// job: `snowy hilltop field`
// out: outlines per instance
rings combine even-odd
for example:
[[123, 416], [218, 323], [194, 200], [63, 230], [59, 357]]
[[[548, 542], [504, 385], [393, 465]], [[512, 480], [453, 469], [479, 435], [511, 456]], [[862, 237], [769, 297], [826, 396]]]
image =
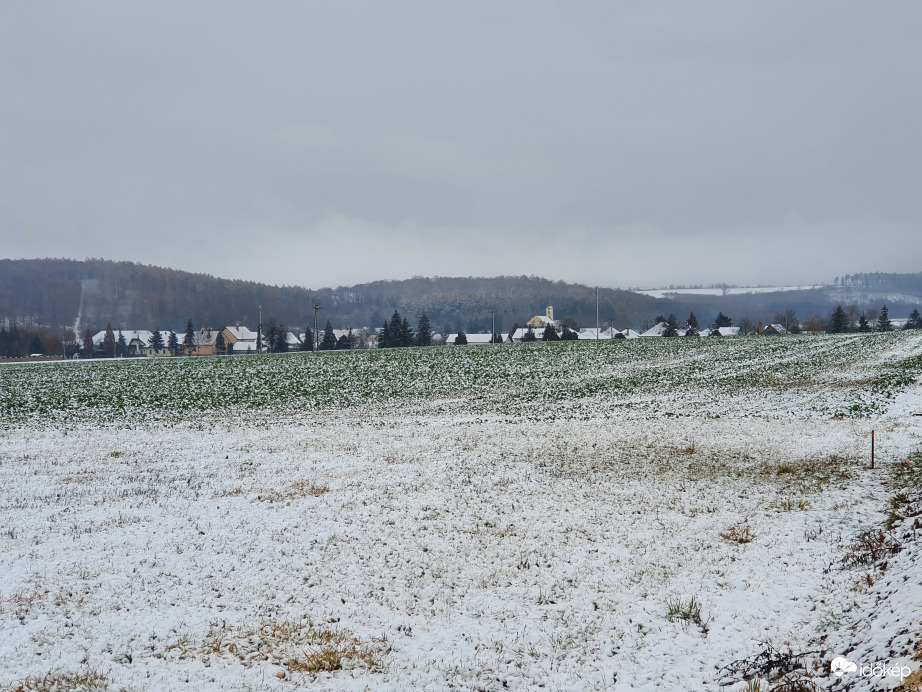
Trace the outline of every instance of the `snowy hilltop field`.
[[[922, 334], [906, 333], [868, 335], [631, 340], [236, 357], [3, 365], [0, 375], [0, 689], [391, 690], [714, 690], [825, 689], [918, 689], [922, 651], [922, 566], [919, 562], [922, 472]], [[876, 469], [870, 469], [871, 431], [876, 431]]]

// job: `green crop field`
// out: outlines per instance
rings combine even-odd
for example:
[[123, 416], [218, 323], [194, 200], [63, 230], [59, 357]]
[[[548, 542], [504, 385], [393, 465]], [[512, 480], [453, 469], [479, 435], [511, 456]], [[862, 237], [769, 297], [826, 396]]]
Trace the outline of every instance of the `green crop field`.
[[[420, 408], [427, 412], [543, 418], [641, 417], [653, 416], [746, 416], [777, 412], [795, 399], [792, 416], [868, 416], [922, 373], [922, 337], [915, 333], [769, 338], [645, 339], [603, 342], [572, 342], [252, 356], [129, 360], [8, 365], [0, 368], [0, 424], [113, 423], [180, 420], [193, 417], [262, 412], [287, 415], [318, 410]], [[804, 401], [804, 395], [821, 386], [826, 394], [814, 401]]]

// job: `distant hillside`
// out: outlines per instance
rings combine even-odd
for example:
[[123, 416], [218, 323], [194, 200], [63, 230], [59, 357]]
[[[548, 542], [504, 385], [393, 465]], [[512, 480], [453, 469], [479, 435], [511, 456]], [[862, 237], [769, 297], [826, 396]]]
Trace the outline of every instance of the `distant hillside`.
[[[396, 309], [413, 322], [426, 311], [435, 330], [490, 331], [491, 311], [495, 311], [497, 330], [505, 331], [554, 305], [556, 319], [570, 318], [584, 326], [595, 325], [595, 288], [534, 277], [457, 278], [418, 278], [402, 281], [379, 281], [355, 286], [312, 290], [299, 287], [279, 287], [126, 262], [100, 260], [37, 259], [33, 260], [0, 260], [0, 323], [56, 329], [75, 326], [99, 331], [107, 322], [124, 329], [180, 329], [191, 318], [195, 327], [228, 325], [237, 322], [255, 328], [260, 304], [264, 319], [302, 328], [313, 323], [314, 303], [321, 304], [320, 323], [330, 320], [334, 327], [380, 326]], [[600, 320], [622, 327], [642, 324], [669, 307], [670, 302], [616, 289], [600, 289]]]
[[[261, 305], [263, 318], [298, 328], [313, 324], [314, 303], [321, 305], [321, 325], [329, 319], [334, 327], [379, 327], [396, 309], [414, 324], [423, 311], [428, 314], [434, 331], [486, 332], [490, 329], [490, 312], [495, 311], [497, 331], [507, 332], [553, 304], [556, 319], [571, 319], [581, 326], [594, 326], [596, 318], [595, 288], [527, 276], [483, 278], [416, 278], [400, 281], [378, 281], [354, 286], [311, 290], [295, 286], [273, 286], [132, 263], [92, 259], [84, 261], [61, 259], [11, 260], [0, 260], [0, 324], [61, 329], [76, 325], [98, 331], [108, 323], [124, 329], [182, 329], [190, 317], [196, 327], [217, 327], [239, 322], [255, 329]], [[906, 317], [913, 308], [922, 306], [922, 274], [876, 274], [843, 275], [831, 286], [772, 292], [747, 293], [729, 292], [725, 295], [675, 294], [656, 298], [618, 289], [600, 288], [600, 322], [639, 329], [651, 326], [656, 316], [675, 313], [681, 322], [693, 310], [703, 324], [710, 324], [720, 311], [736, 319], [769, 322], [777, 312], [794, 309], [802, 320], [809, 315], [827, 316], [837, 304], [876, 309], [887, 303], [892, 318]]]
[[860, 310], [878, 310], [887, 304], [891, 318], [906, 318], [914, 308], [922, 308], [922, 274], [858, 274], [837, 278], [833, 285], [790, 290], [767, 291], [763, 289], [747, 293], [744, 288], [721, 295], [704, 295], [680, 292], [668, 293], [664, 297], [671, 301], [671, 306], [664, 308], [681, 316], [694, 309], [699, 315], [707, 315], [722, 311], [737, 320], [747, 316], [754, 322], [769, 322], [776, 313], [794, 310], [802, 321], [812, 314], [826, 318], [837, 305], [855, 306]]

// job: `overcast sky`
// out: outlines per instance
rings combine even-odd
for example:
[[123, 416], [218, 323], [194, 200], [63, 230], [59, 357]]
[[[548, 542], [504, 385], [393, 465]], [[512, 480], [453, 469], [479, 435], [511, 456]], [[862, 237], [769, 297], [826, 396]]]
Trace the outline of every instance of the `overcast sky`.
[[606, 286], [658, 286], [689, 283], [811, 283], [858, 271], [922, 271], [922, 3], [916, 2], [475, 2], [103, 2], [8, 2], [0, 5], [0, 256], [124, 259], [230, 277], [316, 288], [414, 276], [528, 274]]

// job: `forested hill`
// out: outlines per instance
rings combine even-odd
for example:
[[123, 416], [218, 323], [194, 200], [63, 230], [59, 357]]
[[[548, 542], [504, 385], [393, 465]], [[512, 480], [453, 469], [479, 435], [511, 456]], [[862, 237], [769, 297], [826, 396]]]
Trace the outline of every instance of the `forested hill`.
[[[264, 319], [299, 327], [313, 324], [315, 302], [321, 306], [321, 324], [328, 320], [336, 327], [379, 326], [396, 310], [413, 320], [426, 311], [435, 330], [490, 331], [491, 310], [495, 312], [497, 330], [507, 331], [516, 323], [523, 323], [553, 304], [556, 319], [572, 318], [585, 327], [595, 325], [596, 305], [595, 288], [534, 277], [458, 278], [417, 278], [401, 281], [379, 281], [355, 286], [312, 290], [291, 286], [280, 287], [132, 263], [91, 259], [84, 261], [62, 259], [0, 260], [0, 323], [56, 329], [75, 326], [79, 318], [79, 329], [102, 330], [108, 322], [121, 329], [180, 329], [191, 318], [195, 327], [217, 327], [239, 322], [255, 329], [260, 305]], [[639, 325], [670, 308], [670, 302], [616, 289], [600, 289], [600, 319], [620, 327]]]

